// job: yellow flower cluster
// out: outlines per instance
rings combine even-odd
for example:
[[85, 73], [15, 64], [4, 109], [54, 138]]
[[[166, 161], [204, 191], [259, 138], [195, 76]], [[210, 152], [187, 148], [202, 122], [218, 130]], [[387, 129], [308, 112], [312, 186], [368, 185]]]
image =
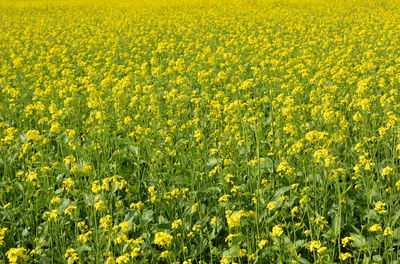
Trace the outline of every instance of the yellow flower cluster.
[[154, 243], [160, 247], [163, 248], [170, 246], [172, 242], [173, 238], [174, 237], [164, 232], [157, 232], [155, 235], [154, 239]]
[[70, 248], [68, 249], [67, 249], [65, 254], [64, 256], [67, 261], [68, 264], [70, 264], [74, 262], [79, 260], [79, 259], [78, 255], [75, 250], [76, 249]]
[[10, 264], [15, 264], [22, 263], [29, 257], [25, 254], [26, 250], [25, 248], [10, 248], [6, 253], [6, 255]]
[[35, 262], [96, 263], [254, 263], [400, 262], [395, 253], [398, 237], [400, 133], [400, 5], [399, 1], [325, 0], [179, 0], [105, 1], [83, 0], [56, 1], [48, 0], [23, 1], [1, 0], [0, 5], [0, 207], [0, 239], [4, 260], [12, 263]]

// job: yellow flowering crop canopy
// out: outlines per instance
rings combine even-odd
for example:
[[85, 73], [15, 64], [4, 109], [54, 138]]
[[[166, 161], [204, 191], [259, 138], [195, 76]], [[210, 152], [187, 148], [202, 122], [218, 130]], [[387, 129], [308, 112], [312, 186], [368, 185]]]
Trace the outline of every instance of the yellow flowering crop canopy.
[[186, 263], [397, 263], [400, 238], [400, 89], [400, 1], [245, 0], [67, 0], [0, 0], [0, 259], [9, 263]]

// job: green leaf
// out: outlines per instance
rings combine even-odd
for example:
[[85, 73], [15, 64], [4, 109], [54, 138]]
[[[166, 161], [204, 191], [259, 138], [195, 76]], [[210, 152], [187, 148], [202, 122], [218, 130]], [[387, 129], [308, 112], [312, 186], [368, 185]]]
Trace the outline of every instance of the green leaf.
[[189, 185], [190, 181], [190, 178], [189, 177], [181, 176], [176, 176], [178, 177], [174, 177], [173, 179], [176, 184], [181, 185]]
[[340, 217], [337, 215], [336, 214], [333, 220], [332, 225], [335, 236], [338, 236], [341, 228]]
[[16, 182], [15, 184], [17, 189], [22, 192], [24, 192], [24, 189], [21, 183], [20, 182]]
[[296, 248], [300, 248], [304, 246], [306, 244], [305, 241], [306, 240], [297, 240], [296, 242], [295, 240], [294, 246], [295, 244]]
[[299, 258], [297, 259], [296, 259], [298, 263], [305, 264], [311, 264], [309, 261], [303, 258]]
[[206, 167], [212, 168], [213, 167], [221, 162], [223, 160], [220, 158], [210, 158], [205, 166]]
[[79, 247], [77, 249], [78, 252], [87, 251], [91, 251], [91, 247], [90, 247], [87, 245], [84, 244]]
[[169, 222], [167, 221], [169, 220], [164, 217], [165, 216], [160, 215], [158, 219], [158, 223], [161, 224], [168, 224]]
[[221, 191], [221, 188], [217, 187], [210, 187], [206, 189], [206, 192], [215, 193], [221, 193], [222, 189]]
[[364, 219], [376, 220], [378, 217], [378, 216], [375, 211], [371, 209], [364, 217]]
[[262, 167], [265, 168], [271, 173], [274, 171], [274, 164], [273, 160], [268, 157], [264, 157], [265, 161], [266, 162], [262, 163]]
[[231, 256], [232, 258], [236, 258], [240, 256], [240, 250], [241, 250], [239, 246], [238, 245], [234, 245], [236, 246], [233, 246], [229, 249], [223, 252], [222, 255], [223, 256]]
[[391, 221], [391, 226], [394, 226], [397, 222], [400, 216], [400, 210], [398, 211], [397, 211], [395, 215], [393, 217]]
[[394, 233], [390, 236], [395, 240], [396, 240], [400, 239], [400, 228], [396, 228], [393, 232]]
[[282, 196], [285, 193], [290, 190], [291, 187], [290, 186], [286, 186], [284, 187], [279, 188], [276, 192], [275, 192], [273, 200], [275, 200]]
[[358, 248], [362, 249], [366, 247], [367, 243], [365, 238], [360, 234], [351, 233], [350, 236], [354, 238], [354, 240], [353, 245]]
[[142, 218], [145, 224], [147, 224], [153, 221], [154, 217], [154, 212], [152, 210], [148, 210], [144, 212]]
[[21, 232], [23, 233], [21, 233], [23, 237], [28, 237], [26, 236], [30, 233], [29, 232], [28, 228], [26, 228]]
[[212, 248], [211, 252], [210, 250], [211, 255], [218, 255], [219, 253], [219, 249], [217, 247], [213, 247], [215, 248]]
[[62, 211], [63, 211], [71, 205], [71, 201], [68, 199], [62, 199], [64, 200], [60, 206], [59, 205], [59, 210]]

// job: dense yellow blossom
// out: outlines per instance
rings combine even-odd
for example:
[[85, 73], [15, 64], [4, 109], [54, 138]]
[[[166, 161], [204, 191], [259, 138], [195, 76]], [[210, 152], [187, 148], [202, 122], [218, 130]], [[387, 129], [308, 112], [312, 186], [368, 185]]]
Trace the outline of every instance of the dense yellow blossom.
[[348, 252], [344, 253], [341, 253], [340, 255], [340, 259], [344, 261], [345, 261], [353, 256], [352, 255], [352, 254]]
[[393, 231], [391, 227], [386, 227], [388, 228], [385, 228], [383, 235], [386, 236], [394, 234], [393, 233]]
[[374, 232], [383, 231], [383, 230], [380, 224], [375, 224], [369, 227], [369, 231]]
[[154, 243], [160, 247], [164, 248], [170, 246], [172, 242], [173, 238], [174, 237], [164, 232], [157, 232], [155, 235], [154, 239]]
[[385, 208], [386, 204], [384, 202], [380, 201], [379, 201], [377, 202], [376, 203], [374, 209], [377, 213], [378, 211], [378, 214], [382, 214], [386, 213], [386, 209]]
[[67, 249], [65, 254], [64, 256], [67, 261], [68, 264], [75, 262], [73, 261], [78, 261], [79, 259], [78, 255], [75, 250], [76, 249], [70, 248], [68, 249]]
[[126, 263], [201, 263], [280, 263], [399, 262], [392, 245], [397, 243], [400, 184], [398, 176], [400, 153], [400, 26], [399, 1], [248, 0], [182, 0], [102, 1], [86, 0], [53, 1], [49, 0], [21, 1], [1, 0], [0, 5], [0, 195], [0, 243], [5, 262]]
[[346, 237], [342, 238], [341, 242], [343, 247], [345, 247], [349, 244], [351, 245], [352, 243], [355, 239], [352, 237]]
[[275, 225], [272, 229], [271, 235], [274, 237], [278, 237], [282, 235], [284, 232], [283, 228], [279, 225]]
[[276, 202], [274, 201], [270, 202], [267, 204], [268, 211], [269, 210], [271, 211], [274, 210], [276, 206]]
[[6, 253], [6, 255], [10, 264], [15, 264], [22, 263], [29, 257], [25, 254], [26, 250], [27, 249], [20, 247], [22, 248], [10, 248]]
[[307, 244], [307, 249], [310, 251], [318, 250], [320, 249], [322, 245], [320, 241], [318, 240], [314, 240], [310, 242], [308, 246]]

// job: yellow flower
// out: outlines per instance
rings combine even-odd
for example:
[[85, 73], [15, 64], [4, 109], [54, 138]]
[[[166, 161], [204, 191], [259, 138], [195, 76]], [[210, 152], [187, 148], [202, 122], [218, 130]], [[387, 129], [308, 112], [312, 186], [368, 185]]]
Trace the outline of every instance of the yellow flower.
[[88, 238], [88, 236], [92, 234], [92, 231], [88, 231], [88, 232], [81, 234], [78, 236], [77, 240], [83, 243], [84, 244], [87, 242]]
[[73, 211], [77, 209], [77, 206], [73, 205], [68, 207], [64, 210], [64, 212], [67, 216], [68, 215], [72, 216], [73, 212]]
[[270, 202], [267, 204], [268, 211], [269, 210], [271, 211], [274, 210], [276, 206], [276, 202], [274, 201]]
[[68, 248], [64, 256], [67, 261], [68, 264], [75, 262], [73, 261], [78, 261], [79, 259], [78, 255], [74, 249], [72, 248]]
[[169, 252], [170, 251], [166, 250], [162, 252], [161, 251], [160, 258], [167, 258], [169, 253]]
[[139, 256], [139, 254], [141, 250], [139, 247], [135, 247], [135, 249], [134, 247], [131, 253], [131, 258], [137, 258], [135, 257]]
[[78, 228], [81, 230], [86, 230], [88, 227], [85, 222], [86, 221], [81, 221], [77, 223]]
[[29, 254], [32, 255], [40, 255], [42, 252], [42, 250], [36, 248], [32, 250], [31, 250]]
[[26, 137], [27, 141], [38, 141], [42, 140], [43, 137], [41, 136], [39, 131], [37, 130], [30, 130], [26, 133]]
[[1, 228], [0, 231], [0, 246], [3, 245], [4, 245], [4, 241], [5, 235], [9, 230], [8, 228]]
[[298, 206], [296, 206], [291, 209], [291, 213], [292, 217], [295, 217], [296, 215], [299, 211], [299, 210]]
[[383, 168], [381, 173], [383, 177], [384, 176], [385, 176], [393, 174], [394, 172], [393, 168], [389, 167], [391, 166], [386, 166], [388, 167]]
[[225, 176], [225, 179], [224, 177], [225, 182], [232, 184], [234, 184], [234, 181], [232, 180], [234, 177], [235, 176], [229, 173]]
[[347, 252], [345, 253], [340, 253], [340, 258], [342, 261], [346, 261], [347, 259], [352, 257], [352, 254]]
[[130, 259], [130, 254], [128, 253], [126, 253], [116, 258], [115, 262], [118, 264], [124, 264], [128, 263]]
[[129, 222], [125, 221], [123, 223], [122, 221], [119, 225], [119, 226], [123, 232], [127, 232], [129, 229]]
[[139, 245], [144, 243], [144, 239], [141, 237], [139, 237], [135, 239], [131, 239], [130, 241], [131, 245]]
[[284, 202], [288, 197], [289, 196], [282, 196], [278, 199], [280, 202]]
[[320, 249], [322, 245], [320, 241], [318, 240], [314, 240], [312, 241], [311, 241], [309, 245], [306, 246], [309, 251], [312, 252], [312, 251]]
[[68, 156], [64, 158], [64, 162], [65, 166], [68, 166], [75, 163], [76, 162], [76, 158], [74, 156], [70, 155], [71, 156]]
[[250, 264], [250, 262], [255, 260], [256, 256], [255, 257], [255, 253], [253, 253], [249, 255], [248, 257], [248, 261]]
[[268, 241], [264, 239], [264, 240], [259, 241], [258, 243], [258, 247], [261, 249], [266, 245]]
[[107, 215], [101, 218], [100, 219], [100, 224], [102, 228], [103, 228], [105, 232], [106, 231], [112, 226], [112, 220], [111, 215]]
[[220, 264], [229, 264], [231, 259], [231, 256], [223, 256], [220, 261]]
[[325, 218], [326, 217], [322, 216], [316, 219], [316, 224], [320, 226], [320, 228], [322, 228], [329, 223], [327, 222], [329, 221], [325, 220]]
[[327, 250], [327, 247], [320, 247], [317, 251], [318, 254], [321, 254]]
[[10, 127], [6, 129], [6, 136], [2, 140], [4, 143], [9, 145], [12, 144], [18, 131], [16, 128]]
[[120, 200], [119, 200], [115, 202], [115, 207], [118, 208], [122, 206], [123, 206], [123, 202]]
[[70, 191], [71, 190], [75, 183], [71, 178], [67, 178], [63, 181], [62, 186], [62, 188], [67, 191]]
[[386, 204], [384, 202], [380, 201], [378, 201], [375, 205], [375, 206], [374, 210], [377, 211], [378, 214], [382, 214], [386, 213], [386, 209], [385, 208]]
[[223, 164], [226, 166], [228, 166], [232, 164], [232, 160], [230, 159], [224, 159]]
[[354, 238], [352, 237], [348, 237], [350, 236], [342, 238], [341, 242], [342, 242], [343, 247], [346, 247], [347, 243], [348, 244], [352, 245], [352, 243], [354, 240]]
[[85, 173], [89, 173], [92, 169], [93, 167], [91, 165], [85, 164], [84, 165], [81, 169], [82, 172]]
[[50, 201], [51, 204], [55, 204], [60, 202], [61, 198], [60, 200], [60, 197], [56, 196], [57, 197], [53, 197]]
[[275, 225], [272, 230], [271, 236], [272, 235], [274, 237], [278, 237], [282, 235], [284, 233], [283, 228], [279, 225]]
[[277, 167], [276, 170], [280, 175], [285, 174], [289, 175], [293, 174], [294, 170], [295, 169], [291, 167], [287, 161], [285, 161], [281, 162]]
[[141, 209], [144, 205], [145, 204], [141, 201], [140, 201], [136, 203], [132, 203], [130, 206], [131, 210], [132, 208]]
[[380, 224], [376, 224], [372, 225], [369, 229], [369, 231], [374, 232], [383, 231], [383, 230]]
[[194, 225], [192, 228], [192, 231], [197, 232], [199, 232], [201, 227], [201, 225], [196, 225], [198, 224]]
[[353, 116], [353, 120], [356, 122], [360, 122], [362, 118], [362, 116], [360, 112], [356, 112]]
[[106, 205], [105, 205], [104, 201], [101, 200], [99, 201], [94, 204], [94, 209], [95, 207], [96, 211], [106, 211], [107, 209]]
[[25, 260], [29, 257], [25, 254], [26, 250], [25, 248], [10, 248], [6, 253], [6, 255], [8, 259], [10, 264], [16, 264], [20, 261], [21, 263], [25, 261]]
[[105, 264], [114, 264], [115, 262], [115, 261], [114, 257], [111, 256], [107, 257], [107, 258], [105, 262]]
[[36, 181], [38, 180], [38, 176], [37, 172], [31, 171], [33, 172], [29, 172], [29, 174], [27, 176], [26, 181], [31, 182]]
[[211, 225], [215, 225], [216, 223], [217, 218], [215, 216], [211, 218], [210, 223]]
[[395, 183], [397, 191], [400, 191], [400, 181], [398, 181]]
[[53, 221], [57, 221], [59, 214], [60, 216], [60, 211], [57, 209], [52, 210], [51, 212], [47, 212], [45, 213], [45, 217], [46, 217], [48, 222], [51, 222], [53, 219]]
[[164, 248], [170, 246], [172, 242], [173, 238], [173, 236], [168, 234], [164, 232], [158, 232], [155, 234], [154, 243], [157, 245], [162, 248]]
[[60, 133], [61, 129], [61, 127], [59, 123], [57, 122], [53, 122], [55, 123], [52, 123], [50, 130], [50, 132], [55, 134]]
[[385, 228], [383, 235], [385, 236], [390, 235], [394, 234], [393, 233], [393, 231], [391, 227], [386, 227], [388, 228]]
[[175, 220], [172, 224], [172, 229], [176, 229], [181, 226], [182, 226], [182, 220], [180, 219]]
[[242, 214], [239, 212], [232, 213], [232, 211], [228, 210], [227, 210], [225, 214], [226, 214], [227, 223], [229, 228], [233, 228], [239, 226], [240, 226], [240, 222]]
[[222, 204], [228, 202], [230, 195], [228, 194], [226, 194], [222, 196], [218, 199], [219, 204]]
[[200, 204], [196, 203], [192, 205], [191, 210], [191, 214], [192, 214], [196, 213], [199, 205]]

